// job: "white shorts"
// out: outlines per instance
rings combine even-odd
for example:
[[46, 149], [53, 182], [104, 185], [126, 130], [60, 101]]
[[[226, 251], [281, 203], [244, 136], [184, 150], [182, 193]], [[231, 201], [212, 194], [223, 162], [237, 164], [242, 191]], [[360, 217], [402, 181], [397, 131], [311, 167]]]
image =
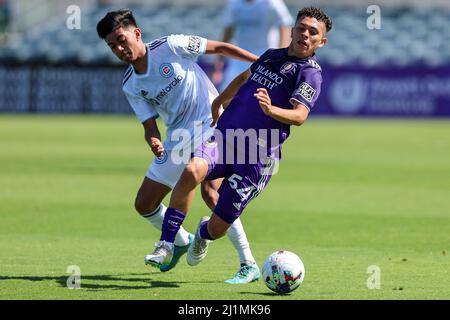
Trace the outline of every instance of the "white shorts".
[[209, 122], [203, 129], [205, 133], [201, 142], [197, 142], [198, 146], [194, 145], [194, 143], [172, 150], [165, 150], [162, 159], [155, 158], [149, 167], [149, 168], [145, 176], [152, 180], [167, 186], [172, 189], [174, 188], [187, 164], [190, 160], [195, 148], [200, 146], [202, 142], [206, 141], [213, 134], [213, 128], [209, 128]]
[[151, 165], [150, 165], [146, 175], [148, 178], [152, 180], [167, 186], [173, 189], [179, 179], [179, 178], [187, 163], [175, 163], [173, 160], [173, 155], [176, 150], [165, 150], [162, 159], [155, 158]]

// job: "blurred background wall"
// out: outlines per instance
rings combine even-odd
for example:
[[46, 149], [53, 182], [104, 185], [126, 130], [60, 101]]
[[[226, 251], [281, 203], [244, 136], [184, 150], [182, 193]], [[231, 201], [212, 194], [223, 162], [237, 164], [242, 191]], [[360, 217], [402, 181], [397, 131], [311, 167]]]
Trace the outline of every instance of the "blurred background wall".
[[[173, 33], [195, 34], [212, 39], [221, 39], [223, 28], [221, 17], [225, 2], [220, 0], [174, 0], [170, 1], [118, 0], [0, 0], [0, 112], [47, 112], [69, 113], [102, 112], [131, 113], [130, 109], [121, 91], [122, 74], [126, 68], [96, 35], [96, 24], [108, 11], [126, 7], [133, 9], [146, 41]], [[450, 117], [450, 0], [415, 1], [409, 0], [372, 1], [368, 0], [310, 1], [297, 1], [285, 0], [294, 18], [301, 7], [309, 5], [321, 6], [333, 19], [334, 25], [329, 35], [329, 43], [317, 52], [318, 60], [322, 67], [324, 80], [321, 96], [313, 113], [340, 116]], [[368, 5], [379, 5], [381, 12], [380, 29], [370, 29], [367, 23], [370, 13], [366, 12]], [[74, 5], [80, 9], [79, 28], [67, 23], [74, 11], [67, 10]], [[213, 58], [206, 56], [199, 61], [206, 71], [210, 71]]]

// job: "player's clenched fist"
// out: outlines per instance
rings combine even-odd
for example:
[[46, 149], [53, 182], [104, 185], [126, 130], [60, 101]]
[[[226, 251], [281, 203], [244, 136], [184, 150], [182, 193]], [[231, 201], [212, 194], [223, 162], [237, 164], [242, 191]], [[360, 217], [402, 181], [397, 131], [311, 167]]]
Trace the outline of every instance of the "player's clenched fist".
[[157, 158], [162, 158], [164, 150], [162, 142], [158, 139], [153, 137], [150, 139], [151, 145], [151, 149], [154, 154]]

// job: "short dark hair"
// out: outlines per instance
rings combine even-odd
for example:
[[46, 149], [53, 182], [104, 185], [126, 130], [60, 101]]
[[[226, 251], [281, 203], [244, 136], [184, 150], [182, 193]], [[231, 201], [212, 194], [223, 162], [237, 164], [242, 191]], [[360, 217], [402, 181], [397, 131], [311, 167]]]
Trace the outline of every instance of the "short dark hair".
[[326, 14], [325, 13], [321, 8], [319, 8], [311, 6], [312, 7], [306, 7], [300, 10], [297, 15], [296, 22], [303, 16], [310, 17], [317, 19], [317, 20], [322, 22], [325, 24], [326, 30], [328, 33], [332, 28], [332, 21], [331, 17]]
[[127, 9], [123, 9], [115, 11], [109, 12], [98, 22], [97, 27], [97, 31], [98, 35], [101, 39], [105, 39], [108, 34], [112, 32], [116, 29], [120, 27], [125, 27], [132, 26], [137, 27], [136, 21], [131, 10]]

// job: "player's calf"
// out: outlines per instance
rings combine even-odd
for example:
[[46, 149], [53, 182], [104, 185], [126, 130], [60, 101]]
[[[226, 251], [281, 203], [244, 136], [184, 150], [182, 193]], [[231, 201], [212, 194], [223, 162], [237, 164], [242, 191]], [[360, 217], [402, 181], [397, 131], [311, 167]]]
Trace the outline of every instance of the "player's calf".
[[137, 212], [142, 216], [146, 216], [153, 212], [157, 209], [164, 198], [171, 190], [169, 187], [155, 181], [146, 177], [145, 177], [138, 192], [136, 196], [134, 205]]
[[213, 213], [210, 220], [209, 220], [207, 228], [209, 235], [215, 240], [220, 238], [224, 236], [228, 230], [231, 225], [218, 216], [217, 214]]
[[159, 206], [160, 202], [152, 201], [152, 199], [146, 199], [142, 197], [138, 194], [135, 200], [134, 206], [136, 211], [142, 216], [144, 217], [155, 211]]
[[219, 196], [218, 190], [222, 182], [223, 178], [218, 178], [220, 179], [212, 180], [206, 180], [202, 182], [201, 187], [201, 192], [202, 198], [205, 203], [208, 207], [209, 209], [213, 211], [218, 202]]

